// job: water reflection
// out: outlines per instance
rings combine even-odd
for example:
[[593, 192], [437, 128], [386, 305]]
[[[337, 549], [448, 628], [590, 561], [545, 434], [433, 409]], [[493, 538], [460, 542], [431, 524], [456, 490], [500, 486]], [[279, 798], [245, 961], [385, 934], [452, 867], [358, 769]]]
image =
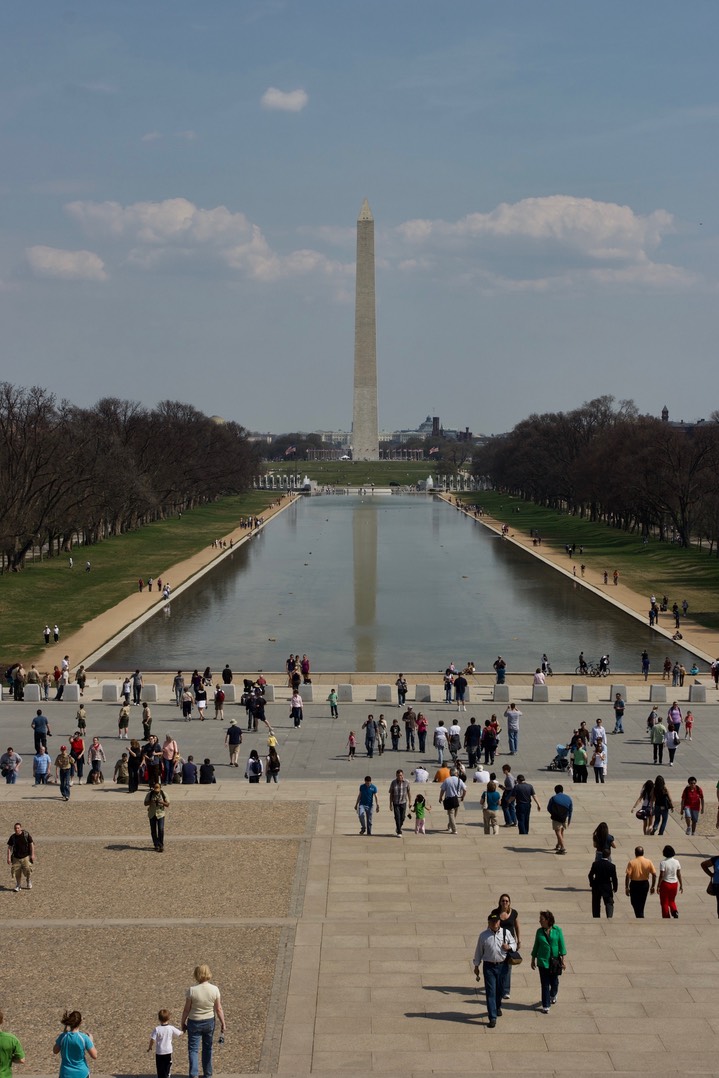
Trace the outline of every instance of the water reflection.
[[171, 669], [210, 665], [217, 671], [227, 662], [238, 669], [282, 670], [288, 653], [309, 653], [315, 670], [441, 670], [452, 658], [458, 665], [472, 659], [479, 669], [488, 670], [499, 652], [507, 659], [508, 672], [533, 670], [546, 650], [556, 670], [574, 670], [580, 649], [591, 660], [608, 650], [614, 670], [639, 671], [641, 650], [648, 649], [655, 674], [668, 654], [690, 666], [691, 656], [656, 636], [646, 625], [629, 617], [462, 514], [431, 497], [373, 497], [364, 498], [324, 497], [301, 499], [187, 592], [172, 599], [172, 617], [154, 617], [94, 666], [98, 669]]

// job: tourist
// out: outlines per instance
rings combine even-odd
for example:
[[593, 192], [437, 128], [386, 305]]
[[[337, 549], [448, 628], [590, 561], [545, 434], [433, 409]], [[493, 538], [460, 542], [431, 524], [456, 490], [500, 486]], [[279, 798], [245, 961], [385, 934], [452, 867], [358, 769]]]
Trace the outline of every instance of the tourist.
[[7, 863], [11, 869], [11, 877], [15, 879], [14, 891], [19, 893], [21, 877], [25, 877], [27, 889], [32, 889], [32, 876], [35, 860], [35, 851], [34, 840], [28, 831], [24, 830], [21, 823], [15, 822], [13, 832], [8, 839], [7, 848]]
[[485, 767], [493, 765], [495, 760], [495, 756], [498, 745], [498, 739], [496, 731], [496, 725], [493, 725], [492, 720], [488, 719], [485, 723], [481, 736], [481, 747], [484, 753], [484, 761]]
[[669, 760], [669, 765], [674, 767], [674, 759], [676, 751], [680, 744], [680, 737], [677, 728], [673, 727], [667, 730], [665, 737], [665, 745], [667, 749]]
[[410, 794], [410, 788], [402, 770], [398, 769], [395, 777], [390, 784], [389, 791], [389, 806], [394, 815], [397, 836], [401, 837], [405, 817], [409, 806]]
[[635, 851], [635, 857], [627, 863], [625, 875], [625, 893], [630, 899], [636, 918], [643, 919], [647, 895], [655, 892], [657, 875], [656, 870], [652, 862], [644, 856], [644, 850], [643, 846], [636, 846]]
[[162, 783], [165, 785], [172, 784], [174, 773], [174, 763], [179, 753], [177, 742], [173, 739], [171, 734], [168, 732], [161, 749], [162, 765]]
[[187, 722], [191, 721], [194, 699], [192, 693], [188, 687], [185, 687], [182, 692], [181, 697], [181, 704], [183, 717]]
[[138, 668], [136, 669], [132, 677], [132, 683], [133, 705], [138, 706], [140, 705], [143, 685], [143, 676]]
[[455, 760], [460, 750], [462, 745], [462, 732], [459, 723], [455, 720], [451, 725], [448, 732], [448, 738], [450, 754]]
[[160, 781], [160, 777], [162, 750], [157, 737], [151, 734], [149, 738], [142, 748], [142, 757], [147, 770], [147, 780], [149, 787]]
[[170, 1024], [170, 1012], [163, 1008], [158, 1013], [159, 1025], [152, 1031], [148, 1048], [148, 1053], [155, 1049], [155, 1056], [156, 1070], [158, 1078], [170, 1078], [173, 1058], [173, 1037], [179, 1037], [183, 1035], [182, 1030]]
[[539, 913], [539, 923], [531, 955], [531, 967], [539, 969], [541, 988], [541, 1012], [545, 1014], [549, 1012], [550, 1005], [557, 1004], [559, 977], [565, 970], [566, 946], [561, 928], [556, 925], [553, 914], [548, 909]]
[[565, 829], [570, 826], [571, 822], [573, 806], [572, 798], [564, 792], [563, 785], [559, 784], [554, 786], [554, 794], [547, 803], [547, 809], [549, 813], [556, 839], [555, 853], [560, 854], [566, 854], [564, 839]]
[[408, 687], [406, 679], [404, 677], [403, 673], [400, 672], [395, 682], [397, 690], [398, 702], [398, 707], [403, 707], [405, 704]]
[[357, 739], [354, 731], [350, 730], [348, 738], [347, 746], [348, 752], [348, 761], [355, 759]]
[[467, 679], [461, 673], [456, 676], [454, 683], [455, 699], [457, 706], [457, 711], [461, 710], [466, 712], [465, 697], [468, 685]]
[[479, 749], [482, 733], [482, 729], [477, 723], [475, 717], [471, 717], [469, 724], [465, 731], [464, 740], [464, 746], [468, 755], [468, 765], [471, 769], [476, 766], [479, 753]]
[[228, 747], [229, 751], [230, 766], [239, 767], [238, 759], [240, 746], [242, 742], [242, 730], [234, 718], [230, 718], [224, 741]]
[[667, 713], [667, 729], [673, 730], [679, 733], [681, 729], [683, 718], [681, 709], [676, 701], [673, 702]]
[[591, 766], [593, 767], [595, 776], [595, 783], [604, 783], [605, 779], [605, 772], [607, 756], [602, 739], [600, 737], [596, 742], [591, 762]]
[[182, 784], [185, 785], [189, 784], [193, 785], [198, 783], [198, 769], [194, 762], [194, 756], [189, 754], [187, 759], [182, 765], [181, 773], [182, 777]]
[[438, 754], [438, 763], [440, 767], [444, 764], [444, 753], [447, 749], [448, 737], [448, 732], [444, 725], [444, 720], [439, 720], [438, 725], [435, 729], [433, 737], [433, 742]]
[[694, 722], [694, 717], [691, 711], [689, 709], [684, 717], [685, 734], [683, 739], [692, 741], [692, 733]]
[[592, 896], [592, 916], [598, 919], [601, 915], [601, 903], [604, 902], [605, 914], [608, 919], [613, 918], [614, 908], [614, 895], [618, 889], [618, 881], [616, 869], [611, 859], [609, 849], [604, 849], [601, 853], [601, 857], [593, 861], [588, 875]]
[[46, 785], [50, 767], [50, 758], [45, 747], [41, 745], [33, 758], [32, 768], [34, 780], [34, 785]]
[[55, 769], [55, 781], [59, 781], [61, 797], [65, 802], [69, 801], [71, 785], [71, 777], [74, 764], [72, 756], [68, 753], [68, 746], [61, 744], [59, 753], [55, 759], [54, 763]]
[[475, 977], [479, 980], [481, 962], [487, 1004], [489, 1029], [496, 1027], [497, 1018], [502, 1016], [501, 1004], [505, 994], [508, 952], [516, 949], [516, 941], [510, 930], [502, 926], [499, 915], [493, 912], [488, 915], [486, 928], [479, 936], [473, 958]]
[[128, 752], [124, 752], [116, 762], [113, 774], [113, 781], [119, 785], [125, 786], [129, 784]]
[[515, 755], [518, 751], [519, 723], [522, 713], [513, 701], [504, 712], [504, 716], [507, 721], [507, 733], [509, 748], [509, 755]]
[[379, 812], [378, 792], [377, 788], [372, 782], [371, 776], [367, 775], [359, 789], [354, 808], [358, 814], [360, 823], [360, 834], [372, 835], [373, 811]]
[[380, 714], [377, 724], [377, 739], [378, 755], [382, 755], [385, 750], [388, 729], [386, 720], [384, 714]]
[[533, 678], [533, 685], [538, 686], [544, 685], [546, 682], [546, 678], [544, 674], [540, 668], [536, 668]]
[[148, 702], [142, 702], [142, 735], [144, 740], [146, 741], [151, 737], [152, 717], [151, 709]]
[[496, 675], [496, 684], [504, 684], [506, 675], [506, 661], [499, 655], [493, 664]]
[[232, 683], [233, 679], [233, 673], [229, 665], [230, 664], [226, 664], [222, 672], [222, 678], [223, 684], [227, 685]]
[[339, 717], [338, 708], [338, 695], [335, 689], [332, 687], [326, 701], [330, 704], [331, 719], [336, 719]]
[[447, 813], [448, 829], [452, 835], [457, 835], [456, 818], [458, 809], [466, 794], [466, 784], [455, 774], [455, 769], [451, 767], [449, 776], [442, 781], [440, 788], [439, 803], [443, 805]]
[[615, 717], [615, 726], [612, 732], [614, 734], [624, 734], [623, 725], [623, 717], [625, 709], [625, 703], [620, 692], [616, 692], [613, 706]]
[[[497, 906], [490, 913], [499, 917], [501, 928], [506, 930], [514, 937], [516, 950], [521, 951], [520, 929], [518, 913], [512, 906], [510, 896], [504, 892], [499, 898]], [[506, 964], [503, 999], [509, 999], [511, 990], [511, 965], [508, 961]]]
[[181, 708], [183, 696], [185, 688], [184, 677], [182, 671], [178, 670], [173, 680], [173, 684], [172, 685], [175, 696], [176, 706]]
[[415, 751], [416, 714], [410, 705], [401, 717], [404, 724], [405, 732], [406, 748], [406, 752]]
[[139, 773], [142, 760], [142, 749], [138, 740], [133, 738], [130, 742], [128, 749], [128, 793], [135, 793], [139, 787]]
[[516, 809], [518, 829], [519, 834], [528, 834], [532, 803], [533, 800], [539, 812], [541, 807], [537, 799], [534, 788], [525, 778], [523, 774], [518, 774], [516, 784], [507, 795], [514, 801]]
[[686, 835], [695, 835], [699, 816], [704, 813], [704, 797], [702, 788], [698, 786], [695, 776], [690, 776], [681, 796], [681, 810], [686, 826]]
[[429, 774], [422, 764], [420, 765], [412, 771], [410, 772], [416, 783], [429, 783]]
[[[642, 820], [643, 826], [643, 835], [655, 833], [652, 828], [654, 812], [654, 783], [652, 779], [646, 780], [641, 789], [638, 797], [631, 808], [630, 813], [636, 810], [636, 815], [638, 819]], [[637, 806], [641, 803], [641, 807], [637, 810]]]
[[511, 796], [511, 792], [516, 783], [516, 779], [511, 772], [511, 765], [505, 764], [502, 768], [503, 775], [501, 805], [504, 818], [504, 827], [510, 827], [517, 826], [516, 806], [514, 800]]
[[365, 745], [368, 758], [373, 758], [375, 745], [377, 736], [377, 725], [374, 719], [373, 715], [369, 714], [365, 722], [363, 723], [362, 728], [365, 732]]
[[[215, 769], [210, 758], [205, 758], [199, 768], [199, 784], [216, 784]], [[260, 762], [260, 767], [262, 768], [261, 760]], [[259, 773], [262, 774], [262, 769]], [[257, 780], [259, 783], [259, 776]]]
[[82, 1022], [82, 1016], [79, 1011], [74, 1010], [70, 1012], [65, 1012], [62, 1017], [63, 1032], [57, 1039], [53, 1047], [53, 1054], [61, 1057], [59, 1078], [87, 1078], [90, 1072], [86, 1057], [96, 1061], [98, 1054], [90, 1035], [80, 1032], [79, 1028]]
[[204, 716], [207, 705], [207, 691], [203, 681], [200, 681], [195, 691], [195, 704], [197, 708], [200, 721], [204, 721]]
[[652, 800], [653, 828], [651, 832], [652, 835], [656, 834], [658, 829], [659, 836], [663, 836], [668, 820], [669, 812], [674, 810], [674, 806], [666, 786], [662, 775], [657, 775], [654, 781]]
[[662, 764], [667, 730], [662, 721], [660, 720], [654, 724], [651, 730], [651, 742], [653, 750], [653, 762], [656, 764]]
[[265, 763], [265, 768], [266, 782], [269, 783], [272, 781], [277, 784], [279, 780], [279, 775], [281, 764], [277, 749], [275, 745], [270, 745]]
[[394, 718], [389, 728], [389, 732], [393, 751], [398, 751], [401, 732], [401, 728], [396, 718]]
[[102, 763], [106, 762], [106, 757], [102, 746], [97, 736], [94, 736], [87, 753], [87, 761], [90, 766], [92, 771], [97, 773], [101, 771], [101, 767]]
[[121, 706], [118, 717], [118, 733], [119, 739], [129, 739], [129, 725], [130, 709], [127, 704], [123, 703]]
[[[12, 1078], [12, 1063], [25, 1063], [25, 1054], [19, 1040], [13, 1035], [0, 1029], [0, 1078]], [[3, 1024], [4, 1020], [4, 1014], [0, 1010], [0, 1028]]]
[[206, 1078], [213, 1074], [212, 1060], [214, 1035], [216, 1020], [220, 1021], [220, 1035], [224, 1036], [226, 1025], [219, 988], [211, 983], [212, 975], [210, 968], [204, 963], [195, 967], [194, 976], [196, 983], [187, 990], [181, 1021], [182, 1030], [187, 1032], [188, 1040], [189, 1074], [190, 1078], [199, 1078], [199, 1058], [201, 1045], [202, 1071]]
[[224, 721], [224, 711], [225, 693], [220, 684], [218, 683], [215, 688], [213, 701], [214, 705], [214, 716], [215, 720]]
[[490, 780], [487, 785], [486, 789], [482, 794], [480, 800], [483, 813], [483, 826], [485, 835], [494, 835], [498, 834], [497, 814], [501, 801], [501, 795], [498, 789], [495, 781]]
[[418, 751], [423, 755], [426, 751], [426, 740], [428, 728], [428, 721], [425, 715], [421, 712], [417, 714], [416, 727], [418, 742]]
[[448, 668], [445, 673], [444, 678], [445, 703], [452, 703], [453, 676], [451, 670]]
[[38, 709], [31, 723], [34, 737], [34, 747], [36, 754], [40, 746], [47, 747], [47, 737], [52, 736], [49, 725], [49, 720], [43, 714], [41, 709]]
[[164, 852], [164, 822], [165, 812], [169, 802], [158, 780], [151, 787], [144, 799], [144, 804], [147, 808], [153, 844], [157, 852]]
[[679, 914], [676, 904], [677, 889], [683, 894], [683, 883], [680, 864], [675, 855], [675, 851], [672, 846], [668, 845], [663, 848], [663, 859], [660, 863], [659, 870], [659, 884], [658, 891], [663, 919], [678, 918]]
[[710, 883], [707, 887], [707, 893], [712, 894], [716, 897], [717, 909], [717, 915], [719, 918], [719, 855], [712, 855], [701, 863], [700, 867], [710, 878]]
[[[294, 691], [291, 698], [290, 716], [293, 720], [294, 727], [299, 728], [303, 720], [303, 701], [301, 696], [298, 691]], [[255, 724], [254, 729], [257, 730], [257, 718], [255, 718]]]
[[584, 741], [579, 737], [571, 750], [571, 758], [573, 774], [573, 781], [576, 783], [586, 783], [588, 775], [587, 766], [588, 756]]
[[[425, 824], [427, 812], [431, 811], [430, 807], [427, 803], [423, 794], [416, 794], [412, 808], [415, 815], [415, 834], [426, 834]], [[411, 812], [407, 815], [411, 815]]]
[[263, 764], [256, 749], [252, 749], [247, 760], [244, 776], [252, 784], [258, 784], [263, 773]]

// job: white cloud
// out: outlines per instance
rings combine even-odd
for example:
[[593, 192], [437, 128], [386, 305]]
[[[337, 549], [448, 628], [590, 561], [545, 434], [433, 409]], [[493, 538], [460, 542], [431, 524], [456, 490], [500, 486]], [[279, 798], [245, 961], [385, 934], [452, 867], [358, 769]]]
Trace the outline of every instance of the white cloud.
[[197, 133], [193, 130], [190, 129], [186, 130], [176, 132], [176, 137], [183, 139], [187, 141], [194, 141], [197, 137]]
[[270, 86], [261, 97], [261, 106], [268, 110], [275, 110], [291, 112], [300, 112], [305, 108], [309, 100], [307, 93], [302, 89], [297, 89], [290, 91], [283, 91]]
[[672, 215], [661, 209], [642, 216], [627, 206], [564, 195], [552, 196], [525, 199], [515, 204], [502, 203], [489, 213], [472, 213], [456, 221], [417, 219], [404, 222], [393, 231], [400, 244], [399, 254], [428, 252], [436, 258], [451, 256], [458, 261], [457, 272], [468, 269], [472, 278], [493, 281], [494, 287], [542, 289], [573, 286], [584, 278], [598, 284], [629, 283], [651, 287], [669, 287], [695, 279], [680, 268], [653, 262], [651, 255], [675, 229]]
[[142, 135], [140, 141], [147, 143], [151, 143], [162, 139], [163, 137], [162, 133], [157, 131], [149, 131]]
[[26, 249], [26, 258], [31, 269], [38, 276], [61, 278], [71, 280], [83, 280], [106, 281], [108, 276], [101, 258], [93, 252], [85, 250], [71, 251], [54, 248], [47, 246], [38, 245]]

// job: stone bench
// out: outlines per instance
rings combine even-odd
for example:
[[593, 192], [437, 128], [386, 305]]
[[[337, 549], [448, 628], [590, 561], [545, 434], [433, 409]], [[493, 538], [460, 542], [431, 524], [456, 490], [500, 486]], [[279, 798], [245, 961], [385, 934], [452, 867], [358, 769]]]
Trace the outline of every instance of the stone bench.
[[101, 698], [103, 703], [118, 703], [120, 699], [120, 685], [114, 682], [105, 681], [101, 683]]
[[225, 703], [236, 703], [236, 687], [233, 683], [227, 684], [222, 683], [221, 687], [225, 694]]
[[532, 701], [534, 702], [549, 703], [549, 687], [545, 684], [543, 685], [532, 685]]
[[493, 685], [493, 702], [500, 703], [510, 703], [510, 687], [505, 683]]
[[392, 690], [392, 686], [388, 684], [378, 685], [376, 687], [375, 701], [379, 704], [392, 704], [393, 700]]
[[689, 692], [689, 702], [694, 704], [701, 703], [706, 703], [706, 687], [698, 683], [694, 683], [690, 685]]
[[158, 690], [158, 684], [146, 683], [143, 685], [141, 697], [142, 702], [153, 703], [157, 703], [159, 699]]
[[66, 685], [63, 691], [62, 702], [73, 703], [79, 703], [80, 699], [80, 689], [78, 683], [72, 683]]
[[417, 684], [415, 688], [415, 703], [427, 703], [431, 702], [431, 684]]
[[573, 684], [571, 687], [571, 702], [576, 703], [588, 703], [588, 686], [584, 684]]
[[666, 686], [662, 684], [652, 684], [650, 687], [650, 702], [655, 703], [666, 703], [667, 699]]
[[626, 686], [621, 684], [612, 684], [610, 692], [610, 699], [613, 701], [615, 698], [617, 693], [619, 693], [623, 700], [627, 703], [627, 695]]
[[354, 703], [354, 698], [353, 685], [351, 684], [341, 683], [337, 685], [337, 690], [338, 703]]
[[[301, 683], [299, 687], [299, 693], [304, 703], [309, 703], [313, 702], [313, 685]], [[265, 696], [266, 700], [267, 696]]]
[[24, 699], [28, 702], [39, 703], [41, 700], [41, 686], [38, 684], [31, 684], [26, 685], [24, 689]]

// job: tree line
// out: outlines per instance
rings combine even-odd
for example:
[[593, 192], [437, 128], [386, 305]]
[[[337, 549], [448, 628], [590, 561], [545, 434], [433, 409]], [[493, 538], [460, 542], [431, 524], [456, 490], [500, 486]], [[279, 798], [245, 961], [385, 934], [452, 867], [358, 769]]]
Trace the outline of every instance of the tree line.
[[601, 396], [572, 411], [529, 415], [509, 432], [479, 448], [473, 456], [473, 475], [483, 476], [492, 487], [552, 508], [647, 536], [651, 535], [686, 546], [706, 542], [719, 556], [719, 413], [695, 424], [675, 424], [640, 414], [632, 401], [617, 401], [611, 396]]
[[73, 543], [91, 544], [227, 495], [247, 490], [259, 466], [259, 456], [241, 425], [211, 419], [189, 404], [165, 400], [149, 410], [136, 402], [106, 397], [90, 408], [80, 408], [39, 387], [21, 388], [0, 382], [0, 496], [4, 512], [0, 521], [0, 570], [20, 569], [31, 549], [51, 555], [70, 548]]

